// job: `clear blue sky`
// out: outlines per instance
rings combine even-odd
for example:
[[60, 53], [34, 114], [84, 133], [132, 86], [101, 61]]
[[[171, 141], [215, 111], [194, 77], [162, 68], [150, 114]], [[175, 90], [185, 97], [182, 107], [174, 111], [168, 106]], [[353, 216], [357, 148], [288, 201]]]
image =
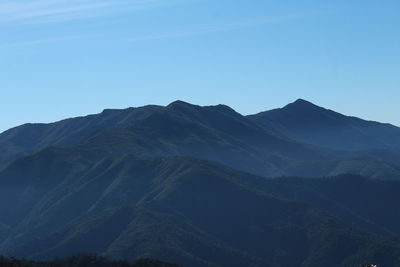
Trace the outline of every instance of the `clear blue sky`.
[[151, 104], [166, 104], [177, 99], [203, 105], [225, 103], [244, 115], [282, 106], [298, 98], [302, 98], [343, 113], [400, 125], [400, 0], [154, 0], [0, 0], [0, 110], [1, 114], [0, 131], [27, 122], [48, 122], [74, 116], [100, 112], [103, 108], [121, 108]]

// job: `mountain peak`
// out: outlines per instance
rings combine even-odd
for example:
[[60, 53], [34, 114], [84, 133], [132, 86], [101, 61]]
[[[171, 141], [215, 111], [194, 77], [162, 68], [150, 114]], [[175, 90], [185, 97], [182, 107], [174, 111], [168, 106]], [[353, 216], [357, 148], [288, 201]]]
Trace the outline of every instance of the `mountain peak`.
[[170, 103], [167, 107], [192, 107], [197, 106], [192, 104], [191, 104], [187, 102], [181, 100], [177, 100], [175, 101]]
[[313, 104], [311, 102], [301, 98], [297, 99], [294, 103], [301, 104]]
[[304, 105], [311, 106], [315, 106], [313, 107], [317, 106], [311, 102], [300, 98], [301, 99], [298, 99], [294, 102], [288, 105], [299, 105], [306, 106]]
[[305, 111], [306, 110], [321, 110], [325, 109], [321, 107], [316, 105], [313, 103], [303, 99], [297, 99], [296, 101], [289, 104], [284, 107], [284, 109], [293, 109]]

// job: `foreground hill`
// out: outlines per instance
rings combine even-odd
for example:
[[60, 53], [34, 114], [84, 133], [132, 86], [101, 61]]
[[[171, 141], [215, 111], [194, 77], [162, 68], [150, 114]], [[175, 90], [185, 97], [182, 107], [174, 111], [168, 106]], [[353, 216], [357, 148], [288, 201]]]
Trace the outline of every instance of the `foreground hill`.
[[[323, 108], [301, 99], [282, 108], [259, 113], [259, 114], [248, 116], [249, 119], [267, 129], [282, 133], [291, 138], [315, 145], [332, 149], [353, 151], [374, 150], [389, 150], [400, 151], [400, 128], [387, 124], [370, 121], [366, 121], [355, 117], [346, 116], [328, 109]], [[398, 159], [399, 154], [395, 155]]]
[[19, 260], [14, 258], [10, 259], [0, 256], [0, 266], [5, 267], [13, 267], [17, 266], [22, 267], [82, 267], [179, 267], [179, 265], [168, 263], [163, 262], [156, 260], [148, 259], [144, 259], [138, 260], [134, 262], [120, 261], [114, 261], [108, 260], [104, 258], [91, 255], [79, 255], [45, 262], [35, 261]]
[[[0, 173], [0, 200], [1, 210], [0, 219], [9, 229], [1, 245], [1, 250], [10, 256], [39, 259], [47, 259], [79, 253], [94, 253], [120, 259], [156, 258], [189, 266], [278, 266], [282, 267], [356, 266], [360, 263], [369, 262], [379, 263], [385, 266], [400, 266], [400, 247], [396, 239], [399, 230], [397, 214], [383, 213], [391, 198], [397, 206], [400, 189], [398, 183], [379, 182], [351, 177], [316, 181], [299, 179], [289, 183], [287, 179], [271, 180], [234, 170], [213, 162], [185, 157], [178, 157], [154, 159], [140, 159], [133, 156], [111, 157], [92, 162], [80, 154], [67, 149], [53, 148], [37, 154], [35, 159], [16, 161]], [[364, 202], [373, 207], [365, 211], [360, 203], [368, 200], [368, 195], [379, 183], [383, 185], [378, 196], [387, 196], [387, 200]], [[360, 184], [361, 188], [371, 188], [357, 195], [356, 186], [340, 197], [344, 187], [340, 183], [344, 180], [350, 184]], [[360, 200], [350, 197], [353, 190]], [[21, 161], [25, 164], [23, 169], [16, 165]], [[47, 164], [33, 164], [42, 160]], [[16, 200], [15, 205], [10, 205], [10, 200]]]
[[370, 232], [382, 235], [400, 236], [400, 215], [396, 210], [400, 203], [400, 182], [380, 181], [355, 175], [341, 175], [339, 176], [315, 179], [294, 177], [287, 177], [268, 180], [264, 180], [265, 185], [262, 190], [276, 196], [295, 201], [302, 201], [336, 216], [349, 224]]

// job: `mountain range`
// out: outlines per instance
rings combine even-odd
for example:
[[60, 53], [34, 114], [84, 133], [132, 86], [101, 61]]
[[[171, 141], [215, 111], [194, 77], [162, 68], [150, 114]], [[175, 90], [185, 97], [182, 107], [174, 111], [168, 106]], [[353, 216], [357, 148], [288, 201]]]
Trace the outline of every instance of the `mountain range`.
[[178, 100], [165, 107], [155, 105], [119, 110], [105, 110], [99, 114], [65, 120], [49, 124], [26, 124], [0, 133], [0, 250], [2, 255], [44, 260], [81, 253], [94, 253], [114, 259], [133, 260], [150, 257], [187, 266], [268, 266], [285, 267], [356, 266], [362, 263], [377, 263], [383, 266], [400, 266], [400, 216], [398, 209], [400, 202], [400, 129], [396, 126], [349, 117], [317, 106], [304, 100], [299, 100], [283, 108], [244, 117], [226, 105], [201, 107]]

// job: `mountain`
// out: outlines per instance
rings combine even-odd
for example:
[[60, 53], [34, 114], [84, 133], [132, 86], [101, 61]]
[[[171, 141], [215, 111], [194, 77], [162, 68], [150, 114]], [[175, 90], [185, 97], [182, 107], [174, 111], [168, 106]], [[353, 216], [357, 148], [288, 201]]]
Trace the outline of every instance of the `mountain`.
[[33, 153], [50, 146], [65, 147], [72, 147], [90, 155], [94, 158], [100, 159], [106, 155], [122, 155], [128, 153], [147, 158], [180, 155], [186, 155], [219, 162], [246, 171], [267, 176], [275, 176], [285, 174], [284, 170], [290, 163], [310, 159], [314, 160], [334, 157], [332, 152], [321, 150], [269, 132], [228, 107], [223, 105], [204, 107], [197, 106], [180, 101], [176, 101], [165, 107], [155, 106], [148, 106], [123, 110], [109, 110], [100, 114], [57, 122], [52, 124], [26, 125], [9, 130], [0, 135], [0, 146], [4, 148], [2, 156], [2, 163], [9, 162], [20, 156]]
[[316, 178], [324, 176], [336, 176], [342, 174], [355, 174], [381, 180], [400, 180], [400, 166], [396, 164], [390, 163], [390, 160], [386, 161], [378, 160], [371, 156], [357, 156], [353, 155], [353, 156], [346, 158], [330, 160], [305, 161], [301, 162], [294, 162], [286, 167], [284, 170], [287, 176], [295, 176], [312, 177]]
[[107, 109], [102, 112], [103, 113], [68, 119], [49, 124], [39, 123], [31, 123], [10, 129], [0, 134], [0, 146], [2, 150], [0, 157], [0, 166], [17, 158], [23, 156], [39, 151], [50, 146], [66, 146], [74, 144], [81, 138], [103, 129], [129, 125], [136, 120], [147, 116], [151, 113], [163, 108], [159, 106], [143, 106], [145, 107], [122, 109], [124, 110], [115, 110]]
[[349, 172], [376, 178], [396, 180], [400, 179], [400, 169], [392, 152], [387, 151], [353, 154], [331, 151], [302, 143], [261, 127], [248, 118], [241, 115], [225, 105], [209, 106], [202, 107], [180, 101], [176, 101], [165, 107], [159, 106], [148, 106], [118, 110], [106, 110], [99, 114], [75, 118], [49, 124], [29, 124], [11, 129], [0, 135], [0, 145], [4, 151], [0, 156], [0, 163], [10, 162], [25, 155], [33, 154], [49, 147], [63, 147], [78, 151], [80, 155], [84, 155], [92, 160], [100, 160], [108, 155], [112, 156], [128, 154], [133, 154], [138, 157], [149, 158], [181, 155], [195, 157], [219, 162], [237, 169], [265, 176], [299, 175], [316, 177], [341, 174]]
[[[132, 260], [151, 257], [188, 266], [218, 266], [222, 267], [247, 266], [274, 266], [279, 267], [355, 266], [363, 262], [373, 262], [388, 266], [400, 266], [400, 244], [395, 237], [399, 234], [397, 214], [390, 214], [396, 207], [383, 211], [389, 204], [397, 206], [400, 187], [397, 182], [376, 181], [352, 176], [318, 180], [310, 179], [268, 179], [232, 169], [217, 163], [189, 157], [176, 157], [145, 159], [130, 155], [110, 156], [98, 161], [77, 151], [66, 148], [50, 148], [31, 156], [17, 160], [0, 171], [0, 203], [1, 207], [0, 221], [9, 228], [1, 244], [1, 251], [10, 256], [38, 259], [46, 259], [66, 256], [77, 253], [96, 253], [112, 258]], [[377, 199], [368, 199], [374, 187], [378, 193]], [[374, 205], [368, 210], [361, 204]], [[357, 194], [358, 184], [363, 190]], [[12, 206], [10, 200], [16, 201]]]
[[400, 199], [398, 195], [400, 191], [400, 183], [393, 181], [382, 181], [349, 174], [331, 177], [319, 178], [315, 179], [295, 177], [287, 177], [265, 180], [263, 190], [275, 196], [291, 200], [307, 203], [337, 217], [351, 225], [376, 234], [398, 236], [400, 235], [400, 215], [394, 211], [400, 203]]
[[[396, 150], [385, 147], [365, 147], [361, 150], [341, 151], [317, 143], [307, 144], [303, 139], [291, 136], [276, 125], [287, 121], [282, 117], [274, 123], [241, 115], [226, 105], [202, 106], [176, 101], [167, 106], [149, 106], [119, 110], [106, 110], [99, 114], [65, 120], [49, 124], [28, 124], [8, 130], [0, 135], [1, 158], [0, 175], [0, 254], [40, 260], [69, 256], [78, 253], [98, 254], [113, 259], [135, 260], [141, 258], [155, 258], [188, 266], [234, 267], [239, 266], [289, 267], [296, 266], [311, 267], [330, 266], [340, 267], [355, 266], [365, 262], [377, 263], [383, 266], [400, 266], [400, 218], [396, 212], [400, 201], [400, 169]], [[362, 129], [338, 123], [347, 128], [343, 135], [344, 143], [349, 142]], [[313, 116], [325, 118], [322, 114], [331, 112], [299, 100], [295, 105], [311, 106]], [[380, 131], [363, 131], [366, 140]], [[381, 135], [385, 141], [395, 143], [396, 137], [390, 140]], [[322, 120], [315, 127], [328, 124]]]
[[[284, 134], [290, 138], [319, 146], [337, 150], [357, 151], [370, 150], [387, 150], [400, 151], [400, 128], [389, 124], [385, 124], [372, 121], [367, 121], [354, 117], [346, 116], [328, 109], [323, 108], [304, 100], [300, 99], [282, 108], [259, 113], [255, 115], [248, 116], [249, 119], [261, 126], [269, 130]], [[396, 157], [399, 158], [400, 153], [396, 153]]]

